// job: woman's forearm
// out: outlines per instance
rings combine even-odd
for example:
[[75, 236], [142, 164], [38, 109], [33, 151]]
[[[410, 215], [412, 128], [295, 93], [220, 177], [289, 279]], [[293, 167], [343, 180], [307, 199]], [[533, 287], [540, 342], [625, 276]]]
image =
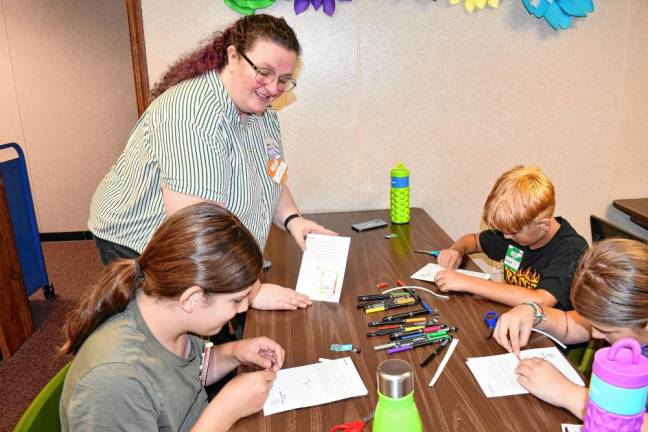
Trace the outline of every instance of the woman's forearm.
[[284, 229], [284, 222], [287, 217], [292, 214], [299, 214], [299, 210], [293, 198], [288, 186], [285, 186], [280, 197], [275, 210], [273, 217], [273, 223], [280, 228]]

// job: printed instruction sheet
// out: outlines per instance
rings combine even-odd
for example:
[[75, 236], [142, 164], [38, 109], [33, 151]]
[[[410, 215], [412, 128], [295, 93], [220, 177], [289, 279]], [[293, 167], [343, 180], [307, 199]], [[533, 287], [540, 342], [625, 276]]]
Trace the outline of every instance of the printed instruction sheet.
[[328, 403], [349, 398], [368, 395], [368, 391], [356, 369], [350, 356], [338, 359], [292, 368], [279, 370], [275, 381], [263, 408], [265, 416], [285, 411]]
[[333, 236], [314, 234], [309, 234], [306, 239], [306, 249], [304, 253], [296, 286], [296, 291], [309, 296], [311, 300], [334, 302], [339, 302], [343, 283], [350, 243], [350, 237]]
[[[447, 269], [438, 264], [434, 263], [428, 263], [422, 268], [409, 277], [415, 279], [422, 280], [430, 282], [434, 282], [437, 273], [443, 270]], [[487, 280], [491, 278], [491, 274], [480, 272], [461, 269], [457, 269], [454, 271], [468, 276], [475, 277]]]
[[[529, 393], [517, 382], [517, 376], [514, 371], [520, 360], [512, 353], [499, 355], [473, 358], [467, 358], [467, 364], [482, 390], [487, 397], [496, 397]], [[586, 385], [571, 365], [556, 347], [522, 350], [519, 358], [528, 358], [535, 357], [542, 358], [550, 362], [564, 375], [571, 381], [580, 386]]]

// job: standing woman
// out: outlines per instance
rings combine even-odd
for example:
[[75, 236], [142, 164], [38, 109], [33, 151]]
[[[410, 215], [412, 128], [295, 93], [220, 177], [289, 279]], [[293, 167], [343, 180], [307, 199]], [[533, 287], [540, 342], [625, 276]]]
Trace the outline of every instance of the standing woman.
[[[114, 431], [227, 431], [239, 419], [261, 409], [284, 358], [284, 350], [275, 342], [265, 337], [248, 339], [217, 345], [209, 351], [204, 350], [205, 342], [195, 335], [212, 336], [237, 313], [247, 310], [249, 293], [261, 274], [262, 256], [252, 235], [230, 212], [215, 204], [203, 202], [181, 210], [162, 223], [138, 259], [117, 259], [104, 268], [98, 282], [69, 315], [64, 330], [66, 341], [60, 351], [76, 355], [66, 376], [60, 403], [61, 430]], [[226, 384], [208, 405], [204, 386], [218, 380], [241, 364], [252, 364], [263, 370], [239, 375]], [[209, 361], [201, 362], [203, 352], [207, 352]]]
[[[648, 356], [648, 244], [626, 239], [609, 239], [596, 244], [582, 257], [572, 283], [571, 298], [575, 310], [567, 312], [552, 308], [544, 308], [531, 302], [517, 306], [501, 316], [493, 334], [494, 338], [510, 352], [519, 353], [520, 348], [527, 344], [532, 327], [548, 332], [565, 343], [571, 344], [585, 342], [591, 338], [602, 339], [611, 344], [620, 339], [629, 338], [637, 340], [644, 349], [644, 355]], [[588, 390], [571, 382], [547, 361], [539, 358], [522, 359], [516, 370], [519, 383], [532, 394], [547, 402], [567, 409], [579, 418], [583, 418], [588, 394]], [[645, 419], [642, 431], [648, 431], [648, 423]]]
[[[309, 233], [336, 234], [312, 221], [302, 218], [282, 175], [285, 165], [278, 117], [270, 105], [280, 95], [295, 88], [296, 82], [293, 77], [301, 49], [295, 34], [284, 19], [266, 15], [244, 16], [170, 68], [151, 93], [155, 99], [137, 122], [120, 157], [99, 185], [92, 200], [89, 224], [104, 264], [118, 257], [131, 258], [139, 255], [164, 219], [184, 207], [202, 201], [218, 203], [234, 213], [256, 238], [260, 248], [264, 249], [272, 223], [288, 231], [303, 250], [305, 236]], [[251, 306], [260, 309], [294, 309], [311, 304], [307, 297], [292, 290], [272, 284], [264, 284], [258, 294], [252, 294]]]

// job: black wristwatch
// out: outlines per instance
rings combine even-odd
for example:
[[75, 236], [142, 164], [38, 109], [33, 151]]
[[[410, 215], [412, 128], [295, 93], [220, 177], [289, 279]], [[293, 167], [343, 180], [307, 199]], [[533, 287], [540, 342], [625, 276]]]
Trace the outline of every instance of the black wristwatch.
[[296, 218], [301, 218], [301, 215], [296, 213], [293, 213], [286, 217], [283, 223], [285, 230], [289, 232], [288, 227], [289, 222]]

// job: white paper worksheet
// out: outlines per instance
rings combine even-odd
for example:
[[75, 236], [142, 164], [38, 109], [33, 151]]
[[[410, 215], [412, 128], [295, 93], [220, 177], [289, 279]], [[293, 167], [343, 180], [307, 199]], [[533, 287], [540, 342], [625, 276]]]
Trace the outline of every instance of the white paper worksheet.
[[[466, 359], [470, 370], [475, 377], [482, 390], [487, 397], [496, 397], [529, 393], [517, 381], [517, 376], [514, 371], [520, 361], [513, 353], [499, 355]], [[556, 347], [522, 350], [519, 358], [528, 358], [535, 357], [542, 358], [550, 362], [564, 375], [571, 381], [580, 386], [585, 385], [578, 374]]]
[[303, 256], [295, 291], [308, 295], [311, 300], [334, 302], [339, 302], [345, 271], [351, 238], [347, 237], [309, 234], [306, 239], [306, 249]]
[[[434, 263], [429, 263], [409, 277], [409, 278], [433, 282], [434, 282], [437, 273], [443, 270], [447, 269], [438, 264]], [[479, 272], [461, 269], [456, 269], [455, 271], [462, 274], [483, 279], [488, 280], [491, 278], [490, 274]]]
[[368, 392], [350, 357], [337, 359], [293, 368], [279, 370], [268, 397], [263, 407], [264, 415], [268, 415], [299, 408], [319, 405], [358, 396], [366, 396]]

